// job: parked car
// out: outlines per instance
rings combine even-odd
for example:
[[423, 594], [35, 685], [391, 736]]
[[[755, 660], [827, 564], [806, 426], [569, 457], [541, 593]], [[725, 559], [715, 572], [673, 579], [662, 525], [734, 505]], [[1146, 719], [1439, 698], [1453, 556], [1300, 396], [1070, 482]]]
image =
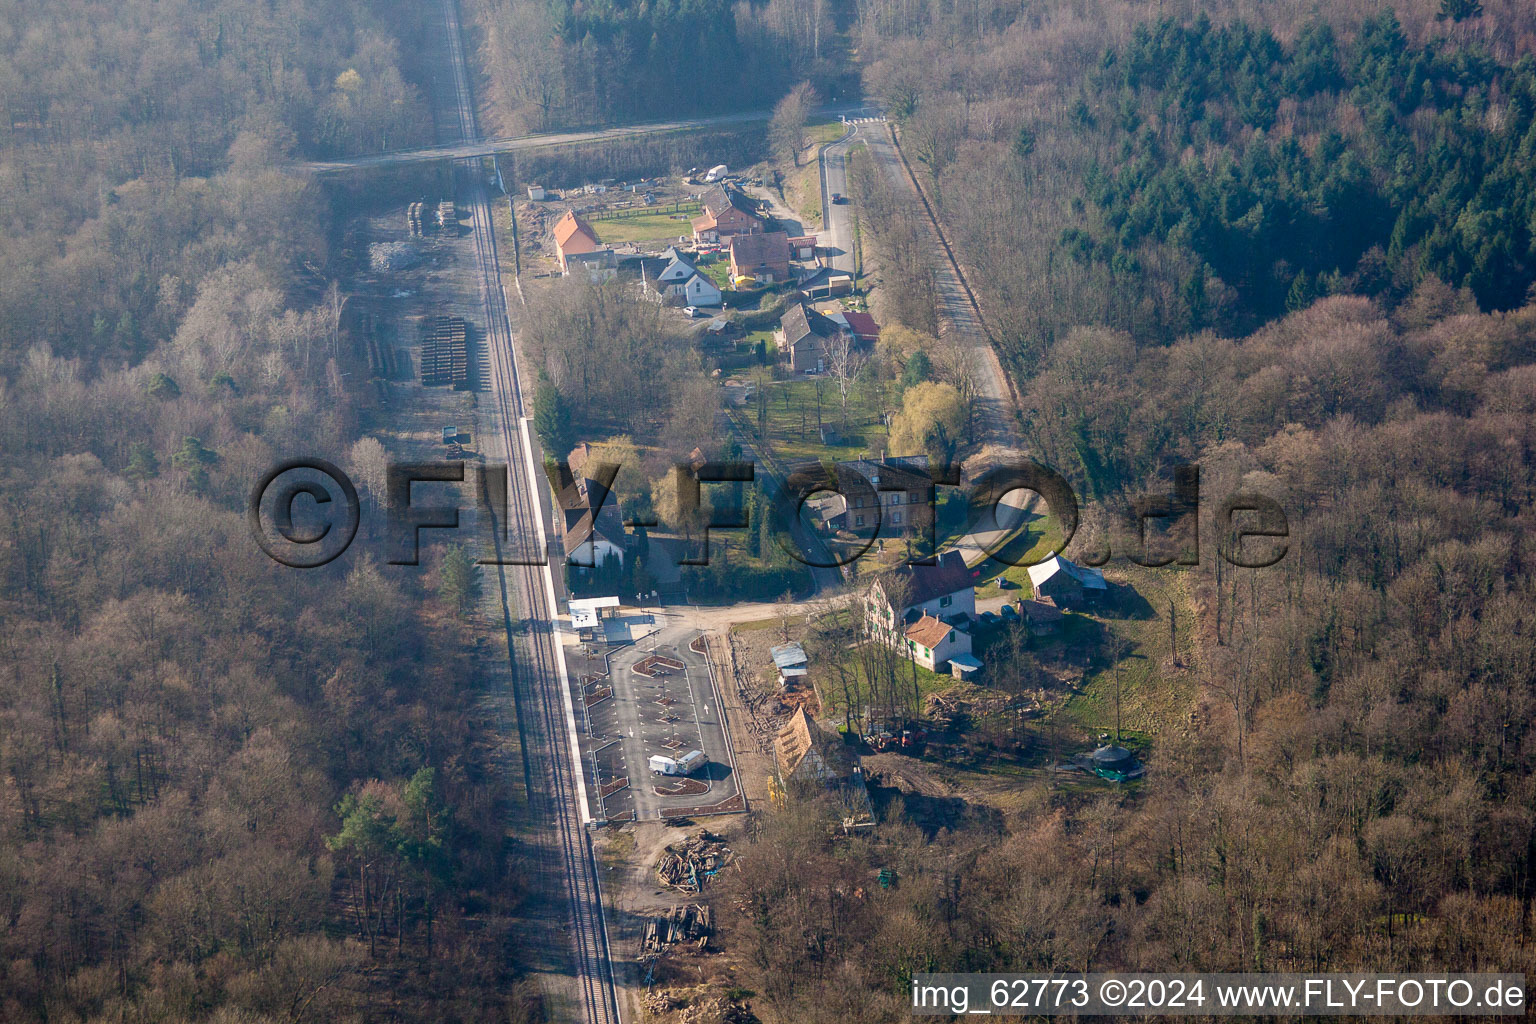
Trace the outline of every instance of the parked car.
[[706, 315], [697, 306], [686, 306], [683, 311], [686, 316], [690, 318], [696, 318]]

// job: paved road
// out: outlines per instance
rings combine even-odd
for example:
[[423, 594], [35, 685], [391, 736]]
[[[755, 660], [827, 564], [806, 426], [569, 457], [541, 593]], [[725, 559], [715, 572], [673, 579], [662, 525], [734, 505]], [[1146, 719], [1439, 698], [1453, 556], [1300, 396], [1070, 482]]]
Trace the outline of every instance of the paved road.
[[[643, 135], [687, 131], [764, 121], [771, 117], [772, 111], [752, 111], [696, 118], [489, 139], [463, 139], [427, 147], [385, 153], [307, 162], [299, 166], [316, 173], [325, 174], [411, 163], [474, 158], [514, 151], [570, 146]], [[820, 109], [819, 113], [827, 116], [854, 115], [864, 111], [863, 106], [840, 106]]]
[[849, 195], [846, 161], [848, 151], [861, 134], [865, 123], [861, 118], [848, 123], [844, 136], [823, 147], [820, 156], [823, 220], [823, 230], [820, 244], [832, 250], [831, 265], [838, 270], [853, 273], [855, 269], [852, 223], [853, 217], [851, 203], [833, 204], [832, 195]]
[[[515, 552], [519, 564], [493, 566], [493, 582], [501, 597], [531, 803], [549, 827], [538, 837], [551, 909], [564, 908], [570, 920], [572, 974], [586, 1024], [617, 1024], [620, 1019], [596, 862], [584, 823], [587, 808], [565, 661], [555, 632], [556, 594], [548, 558], [547, 489], [540, 484], [527, 423], [505, 292], [502, 285], [490, 200], [484, 180], [471, 162], [456, 165], [457, 199], [469, 212], [485, 319], [483, 337], [492, 371], [488, 413], [496, 425], [496, 444], [509, 466], [509, 508], [498, 546], [499, 562]], [[440, 136], [474, 141], [478, 136], [456, 0], [441, 0], [442, 25], [452, 72], [452, 114], [438, 117]]]
[[[973, 404], [979, 442], [1023, 451], [1022, 439], [1015, 413], [1017, 406], [984, 324], [980, 310], [963, 284], [960, 269], [943, 241], [930, 211], [927, 222], [931, 230], [932, 264], [939, 301], [940, 338], [952, 340], [970, 350], [971, 370], [978, 394]], [[888, 125], [863, 125], [858, 137], [868, 143], [869, 152], [879, 168], [921, 206], [925, 205], [895, 146]]]

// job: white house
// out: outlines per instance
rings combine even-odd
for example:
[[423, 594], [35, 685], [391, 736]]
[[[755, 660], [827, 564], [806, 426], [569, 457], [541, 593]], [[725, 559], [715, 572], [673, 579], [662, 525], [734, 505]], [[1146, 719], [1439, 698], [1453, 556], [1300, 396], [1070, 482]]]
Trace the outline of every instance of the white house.
[[600, 568], [611, 558], [623, 564], [627, 543], [619, 501], [601, 482], [588, 478], [579, 465], [574, 472], [568, 464], [561, 472], [561, 487], [556, 496], [564, 550], [570, 564], [577, 567]]
[[958, 551], [951, 550], [939, 555], [934, 565], [905, 565], [882, 575], [872, 584], [866, 602], [866, 616], [871, 634], [890, 643], [896, 643], [908, 625], [925, 617], [955, 621], [968, 621], [975, 613], [973, 574]]
[[972, 654], [972, 639], [968, 633], [932, 615], [925, 614], [906, 628], [904, 634], [906, 655], [930, 671], [941, 672], [947, 668], [951, 659]]
[[642, 279], [646, 291], [663, 300], [680, 300], [682, 305], [705, 306], [720, 306], [722, 301], [722, 292], [708, 277], [703, 274], [674, 247], [667, 250], [660, 259], [660, 270], [643, 272]]

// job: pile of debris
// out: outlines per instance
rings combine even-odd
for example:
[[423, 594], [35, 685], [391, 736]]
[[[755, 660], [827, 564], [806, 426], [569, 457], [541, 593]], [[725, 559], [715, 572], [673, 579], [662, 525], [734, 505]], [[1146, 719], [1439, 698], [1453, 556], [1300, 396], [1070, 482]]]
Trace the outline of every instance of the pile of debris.
[[924, 700], [923, 715], [943, 725], [948, 725], [963, 717], [979, 718], [1033, 711], [1039, 707], [1039, 700], [1036, 694], [1015, 694], [961, 682], [943, 691], [928, 694]]
[[708, 907], [700, 904], [690, 904], [676, 907], [664, 915], [653, 918], [646, 926], [642, 948], [642, 958], [649, 954], [659, 953], [668, 947], [684, 942], [696, 943], [698, 949], [704, 949], [712, 929], [712, 912]]
[[416, 266], [420, 261], [420, 255], [414, 246], [404, 241], [372, 243], [369, 248], [370, 265], [373, 271], [380, 273], [403, 270]]
[[732, 850], [717, 836], [701, 828], [696, 835], [666, 847], [656, 865], [657, 876], [662, 885], [682, 892], [699, 893], [705, 881], [732, 859]]

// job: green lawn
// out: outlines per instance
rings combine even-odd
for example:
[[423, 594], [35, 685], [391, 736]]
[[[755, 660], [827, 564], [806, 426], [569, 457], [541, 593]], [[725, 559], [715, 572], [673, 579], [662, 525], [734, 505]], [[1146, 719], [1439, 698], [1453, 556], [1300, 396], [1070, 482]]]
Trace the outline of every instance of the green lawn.
[[1060, 528], [1055, 519], [1047, 514], [1031, 518], [1025, 525], [1025, 529], [1005, 543], [995, 556], [988, 558], [981, 563], [982, 582], [978, 583], [976, 594], [978, 600], [997, 596], [1005, 592], [996, 582], [1004, 578], [1017, 585], [1017, 589], [1008, 589], [1007, 594], [1028, 593], [1031, 588], [1027, 567], [1044, 559], [1045, 555], [1060, 541]]
[[[780, 460], [789, 464], [811, 460], [842, 461], [857, 458], [864, 453], [875, 454], [884, 448], [887, 431], [880, 421], [878, 403], [868, 387], [855, 385], [849, 397], [846, 430], [842, 425], [841, 404], [835, 380], [824, 378], [821, 383], [820, 423], [838, 433], [837, 444], [823, 445], [818, 432], [817, 381], [805, 379], [775, 382], [767, 386], [767, 413], [766, 438]], [[744, 409], [750, 424], [757, 426], [757, 409], [754, 401]]]
[[[847, 708], [841, 677], [832, 665], [817, 665], [814, 670], [818, 693], [823, 703], [823, 718], [841, 721]], [[931, 693], [942, 691], [957, 683], [952, 675], [935, 673], [903, 658], [896, 667], [898, 684], [906, 688], [905, 692], [910, 692], [914, 671], [920, 701]], [[860, 706], [869, 707], [871, 687], [855, 652], [849, 651], [846, 656], [850, 680]]]
[[691, 235], [691, 221], [693, 214], [658, 212], [619, 218], [592, 220], [591, 224], [602, 242], [612, 243], [655, 241], [674, 241], [680, 236]]
[[699, 270], [705, 274], [715, 285], [723, 290], [729, 290], [733, 287], [730, 277], [730, 268], [729, 259], [723, 256], [700, 258], [697, 264]]
[[845, 128], [842, 122], [834, 120], [829, 120], [809, 125], [806, 130], [806, 137], [811, 147], [836, 141], [844, 134]]
[[[1121, 734], [1132, 743], [1184, 728], [1198, 695], [1199, 685], [1191, 668], [1193, 653], [1192, 631], [1194, 619], [1189, 591], [1193, 581], [1189, 575], [1173, 569], [1154, 569], [1126, 566], [1123, 578], [1134, 586], [1134, 593], [1121, 602], [1129, 610], [1108, 610], [1093, 617], [1068, 616], [1095, 633], [1092, 659], [1082, 688], [1056, 713], [1067, 723], [1088, 732], [1114, 731], [1116, 678], [1113, 659], [1117, 643], [1125, 645], [1119, 669]], [[1170, 607], [1177, 612], [1179, 665], [1173, 665], [1169, 620]]]

